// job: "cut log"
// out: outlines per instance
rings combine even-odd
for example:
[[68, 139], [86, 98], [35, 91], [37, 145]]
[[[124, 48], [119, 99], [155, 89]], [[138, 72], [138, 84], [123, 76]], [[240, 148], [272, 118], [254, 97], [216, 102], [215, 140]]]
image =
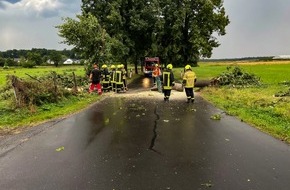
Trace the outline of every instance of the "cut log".
[[211, 81], [209, 80], [197, 80], [195, 84], [195, 87], [203, 87], [210, 86], [211, 85]]
[[181, 83], [175, 83], [175, 84], [172, 88], [172, 90], [177, 90], [175, 91], [183, 92], [184, 88]]

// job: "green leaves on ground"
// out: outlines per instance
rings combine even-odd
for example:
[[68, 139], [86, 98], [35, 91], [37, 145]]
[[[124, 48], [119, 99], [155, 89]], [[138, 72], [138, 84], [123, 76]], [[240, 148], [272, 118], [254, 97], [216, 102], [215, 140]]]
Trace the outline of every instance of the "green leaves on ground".
[[57, 147], [56, 151], [59, 152], [64, 150], [64, 146], [62, 146], [58, 148]]
[[227, 72], [225, 72], [221, 74], [213, 79], [213, 83], [216, 85], [224, 86], [239, 87], [247, 87], [255, 85], [261, 85], [260, 78], [253, 74], [251, 74], [242, 70], [240, 67], [237, 66], [233, 68], [231, 67], [227, 67]]
[[210, 117], [212, 120], [221, 120], [221, 115], [219, 114], [215, 114]]

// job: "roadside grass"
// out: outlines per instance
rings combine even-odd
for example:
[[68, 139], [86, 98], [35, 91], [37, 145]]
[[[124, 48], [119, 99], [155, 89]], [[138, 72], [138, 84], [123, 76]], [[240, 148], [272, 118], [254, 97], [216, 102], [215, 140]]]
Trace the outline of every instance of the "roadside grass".
[[213, 63], [201, 63], [199, 67], [193, 68], [197, 75], [198, 80], [201, 79], [210, 79], [225, 71], [228, 66], [240, 66], [245, 71], [249, 73], [254, 74], [260, 78], [263, 85], [259, 87], [244, 88], [214, 87], [207, 87], [201, 90], [201, 96], [229, 114], [237, 117], [262, 131], [267, 133], [279, 139], [290, 143], [290, 97], [274, 97], [275, 94], [281, 91], [287, 91], [290, 87], [280, 84], [282, 81], [290, 81], [290, 61], [286, 62], [269, 62], [263, 63], [259, 62], [255, 63], [251, 62], [247, 63], [221, 63], [217, 64]]
[[66, 115], [74, 113], [85, 108], [89, 105], [99, 100], [103, 96], [98, 96], [96, 93], [90, 94], [85, 93], [79, 96], [72, 96], [67, 99], [65, 99], [56, 104], [57, 103], [51, 104], [46, 104], [39, 107], [30, 107], [29, 109], [25, 108], [19, 109], [9, 109], [3, 106], [3, 101], [0, 105], [0, 118], [1, 116], [0, 125], [0, 133], [8, 133], [16, 129], [26, 127], [34, 126], [38, 124], [42, 123], [48, 120], [57, 118], [62, 117]]
[[216, 106], [223, 110], [225, 110], [227, 114], [231, 115], [236, 116], [245, 122], [261, 130], [289, 143], [290, 143], [290, 97], [273, 97], [273, 95], [269, 95], [268, 88], [257, 88], [237, 89], [224, 87], [220, 88], [211, 87], [207, 87], [201, 91], [201, 95], [207, 100], [211, 102]]

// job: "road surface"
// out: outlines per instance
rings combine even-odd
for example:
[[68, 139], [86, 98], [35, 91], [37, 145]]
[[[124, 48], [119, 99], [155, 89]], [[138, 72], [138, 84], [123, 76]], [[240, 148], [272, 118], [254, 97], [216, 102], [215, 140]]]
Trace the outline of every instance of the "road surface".
[[[118, 190], [200, 190], [206, 189], [221, 190], [290, 190], [290, 150], [289, 145], [279, 141], [226, 114], [205, 101], [196, 93], [196, 104], [187, 104], [184, 92], [173, 91], [170, 102], [163, 102], [162, 94], [155, 92], [150, 92], [151, 81], [146, 78], [131, 84], [129, 92], [122, 94], [104, 94], [105, 98], [100, 102], [79, 113], [41, 125], [20, 134], [1, 138], [0, 165], [0, 190], [21, 189], [38, 190], [42, 189], [57, 190], [75, 189]], [[221, 120], [214, 120], [210, 117], [216, 114], [221, 115]]]

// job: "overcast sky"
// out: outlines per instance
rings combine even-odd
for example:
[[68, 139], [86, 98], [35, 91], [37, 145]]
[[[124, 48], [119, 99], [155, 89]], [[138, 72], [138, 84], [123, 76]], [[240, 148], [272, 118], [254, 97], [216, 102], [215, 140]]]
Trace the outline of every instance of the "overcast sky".
[[[290, 0], [224, 0], [224, 5], [231, 21], [230, 25], [226, 28], [227, 33], [224, 37], [219, 37], [220, 47], [214, 49], [212, 58], [229, 58], [278, 55], [290, 54]], [[70, 48], [65, 45], [59, 43], [63, 40], [57, 34], [57, 29], [53, 27], [62, 23], [61, 17], [73, 17], [80, 12], [80, 8], [81, 0], [0, 0], [0, 51], [12, 49], [27, 49], [36, 48], [59, 49]]]

